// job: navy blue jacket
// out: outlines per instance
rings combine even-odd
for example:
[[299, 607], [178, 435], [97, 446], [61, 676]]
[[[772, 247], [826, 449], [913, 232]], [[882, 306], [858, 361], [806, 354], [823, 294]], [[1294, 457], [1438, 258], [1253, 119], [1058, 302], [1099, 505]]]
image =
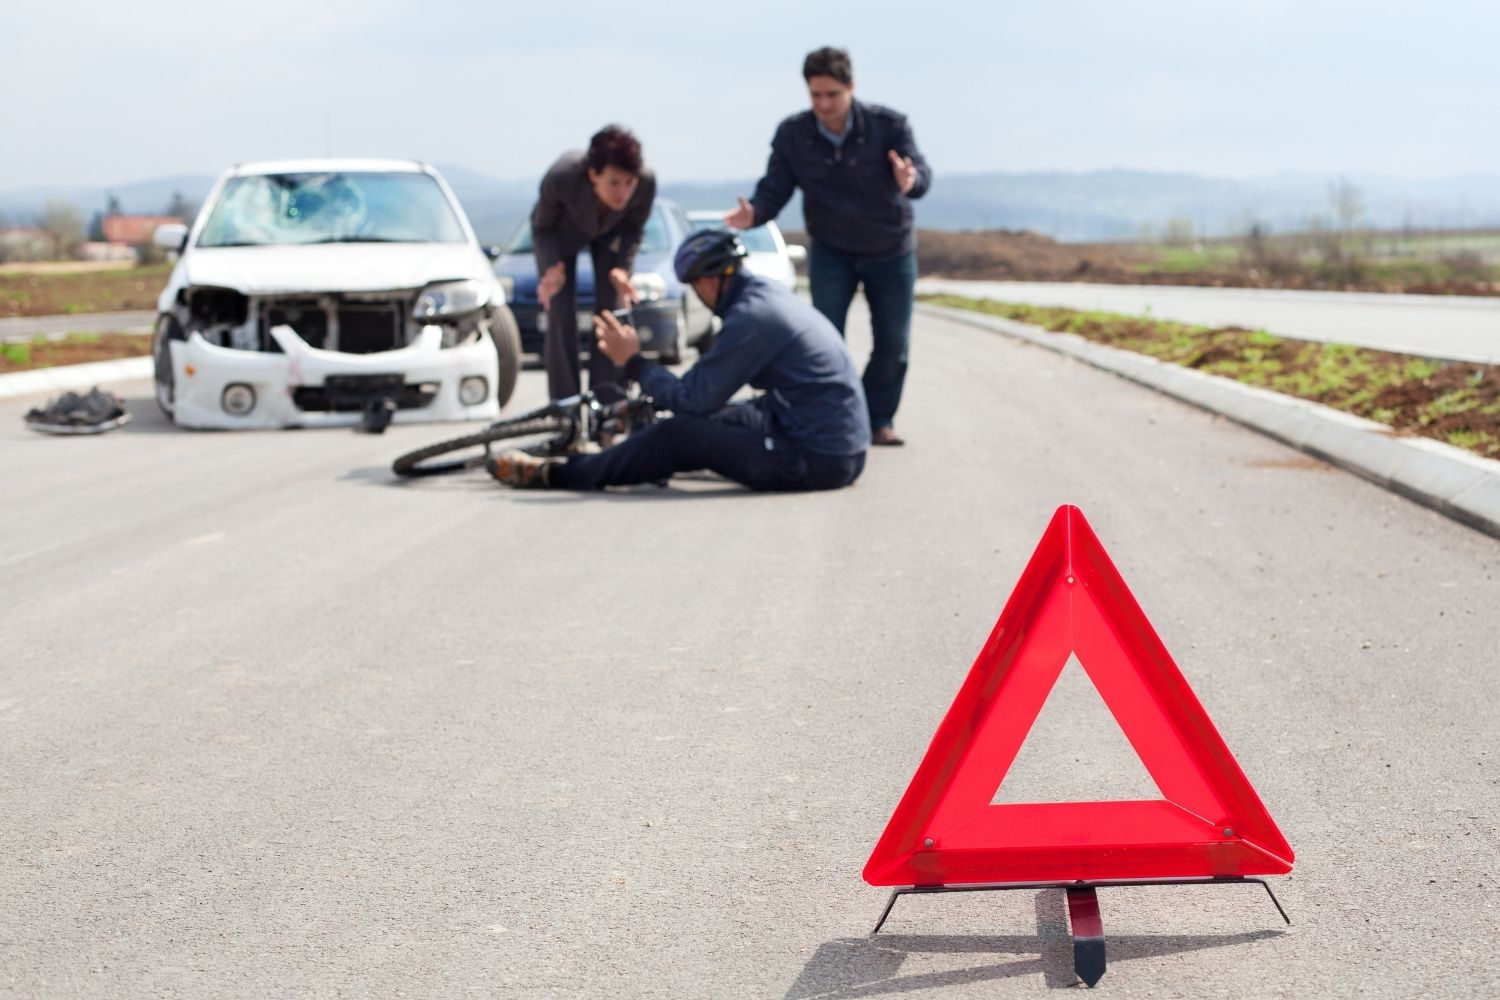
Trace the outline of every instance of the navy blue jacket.
[[[818, 133], [816, 119], [811, 109], [786, 118], [776, 130], [765, 175], [758, 183], [751, 201], [757, 225], [775, 218], [798, 186], [803, 190], [803, 212], [811, 239], [857, 257], [873, 260], [889, 260], [916, 249], [910, 201], [925, 194], [931, 185], [931, 170], [917, 148], [907, 118], [894, 110], [854, 100], [851, 105], [850, 133], [839, 148]], [[891, 150], [912, 159], [917, 171], [917, 180], [908, 195], [899, 192], [888, 155]]]
[[767, 412], [776, 434], [793, 444], [815, 454], [837, 457], [860, 455], [869, 447], [871, 432], [863, 386], [841, 338], [828, 320], [785, 287], [742, 271], [728, 281], [716, 310], [723, 324], [710, 349], [681, 377], [636, 354], [625, 369], [659, 405], [679, 414], [709, 416], [719, 411], [740, 388], [747, 384], [764, 392], [753, 403]]

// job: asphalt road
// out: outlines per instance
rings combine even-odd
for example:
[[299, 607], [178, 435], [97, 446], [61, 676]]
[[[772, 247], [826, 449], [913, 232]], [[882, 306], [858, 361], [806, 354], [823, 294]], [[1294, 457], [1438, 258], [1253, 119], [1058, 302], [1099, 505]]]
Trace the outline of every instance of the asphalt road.
[[118, 312], [36, 317], [12, 317], [0, 318], [0, 341], [29, 340], [38, 337], [60, 337], [72, 333], [97, 333], [110, 332], [133, 333], [150, 333], [156, 314], [151, 311], [125, 311]]
[[[343, 432], [179, 433], [155, 416], [145, 383], [128, 385], [134, 424], [100, 438], [50, 439], [21, 429], [25, 399], [0, 403], [0, 651], [0, 996], [1005, 997], [1073, 984], [1062, 896], [1055, 890], [905, 899], [878, 938], [868, 936], [887, 894], [860, 881], [860, 870], [1056, 506], [1079, 504], [1298, 855], [1294, 874], [1274, 880], [1290, 929], [1257, 888], [1203, 887], [1100, 890], [1111, 967], [1100, 988], [1119, 996], [1491, 996], [1499, 989], [1500, 721], [1493, 659], [1500, 646], [1500, 543], [1232, 424], [1075, 362], [962, 325], [920, 317], [901, 428], [910, 446], [876, 453], [854, 489], [815, 496], [755, 496], [707, 478], [605, 495], [511, 494], [478, 477], [397, 486], [385, 470], [394, 455], [451, 429], [403, 426], [379, 438]], [[1088, 682], [1069, 665], [1004, 788], [1001, 800], [1138, 796], [1142, 775]], [[541, 373], [525, 373], [523, 396], [539, 397]]]
[[918, 290], [973, 295], [1006, 301], [1153, 316], [1209, 325], [1238, 325], [1299, 339], [1344, 343], [1396, 352], [1493, 364], [1500, 363], [1500, 297], [1476, 297], [1159, 286], [1130, 286], [1093, 283], [977, 282], [923, 278]]

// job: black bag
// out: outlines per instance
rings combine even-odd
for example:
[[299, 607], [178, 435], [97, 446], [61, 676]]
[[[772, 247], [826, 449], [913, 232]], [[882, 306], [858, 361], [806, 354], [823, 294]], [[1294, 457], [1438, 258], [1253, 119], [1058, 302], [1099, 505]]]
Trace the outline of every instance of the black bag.
[[131, 416], [125, 410], [123, 400], [96, 387], [84, 395], [70, 391], [52, 400], [43, 408], [34, 408], [26, 413], [24, 419], [27, 426], [36, 431], [55, 434], [88, 434], [101, 433], [118, 428], [129, 422]]

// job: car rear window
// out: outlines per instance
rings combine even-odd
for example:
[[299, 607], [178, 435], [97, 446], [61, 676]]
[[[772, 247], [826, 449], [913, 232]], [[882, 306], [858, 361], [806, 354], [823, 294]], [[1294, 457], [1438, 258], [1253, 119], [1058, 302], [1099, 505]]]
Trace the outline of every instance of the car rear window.
[[462, 243], [467, 241], [454, 209], [433, 177], [421, 173], [331, 172], [252, 175], [230, 178], [215, 201], [197, 241], [198, 247], [212, 247], [338, 243]]

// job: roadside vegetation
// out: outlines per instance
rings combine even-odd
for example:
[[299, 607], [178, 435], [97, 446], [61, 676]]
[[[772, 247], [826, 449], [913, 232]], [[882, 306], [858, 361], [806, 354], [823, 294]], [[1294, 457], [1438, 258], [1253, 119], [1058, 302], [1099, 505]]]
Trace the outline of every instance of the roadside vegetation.
[[41, 316], [155, 309], [157, 297], [166, 283], [170, 269], [168, 263], [145, 266], [125, 266], [117, 269], [74, 272], [34, 272], [0, 273], [0, 317]]
[[76, 333], [57, 339], [39, 337], [32, 340], [0, 344], [0, 373], [4, 373], [50, 367], [150, 355], [151, 336], [113, 333], [97, 334]]
[[1490, 458], [1500, 459], [1500, 366], [1440, 361], [1343, 345], [1300, 341], [1235, 327], [1213, 328], [1150, 318], [939, 295], [921, 297], [932, 304], [967, 309], [1065, 333], [1330, 406], [1388, 425], [1398, 434], [1427, 436]]
[[921, 231], [917, 248], [920, 274], [960, 279], [1062, 281], [1478, 295], [1500, 295], [1500, 232], [1345, 232], [1323, 229], [1277, 235], [1254, 226], [1241, 237], [1179, 242], [1059, 243], [1037, 233], [1001, 231], [953, 232]]

